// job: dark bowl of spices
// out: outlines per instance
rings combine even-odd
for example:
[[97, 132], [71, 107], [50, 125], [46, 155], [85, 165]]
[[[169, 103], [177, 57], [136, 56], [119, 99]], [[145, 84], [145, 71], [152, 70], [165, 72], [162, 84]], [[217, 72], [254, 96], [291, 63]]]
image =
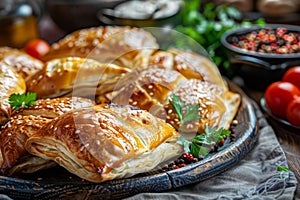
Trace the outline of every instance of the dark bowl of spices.
[[252, 87], [256, 89], [263, 90], [271, 83], [280, 80], [285, 71], [289, 68], [295, 66], [300, 65], [300, 26], [277, 24], [269, 24], [264, 26], [252, 26], [248, 28], [240, 28], [229, 31], [223, 34], [221, 41], [223, 45], [228, 51], [231, 66], [236, 73], [243, 78], [244, 81], [247, 86]]

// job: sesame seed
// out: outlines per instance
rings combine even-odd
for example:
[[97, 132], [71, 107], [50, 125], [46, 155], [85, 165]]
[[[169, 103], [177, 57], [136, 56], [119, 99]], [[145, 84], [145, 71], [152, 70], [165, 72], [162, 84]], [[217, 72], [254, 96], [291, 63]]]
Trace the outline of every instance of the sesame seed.
[[194, 127], [193, 124], [189, 123], [188, 125], [187, 123], [187, 128], [190, 129], [192, 129]]

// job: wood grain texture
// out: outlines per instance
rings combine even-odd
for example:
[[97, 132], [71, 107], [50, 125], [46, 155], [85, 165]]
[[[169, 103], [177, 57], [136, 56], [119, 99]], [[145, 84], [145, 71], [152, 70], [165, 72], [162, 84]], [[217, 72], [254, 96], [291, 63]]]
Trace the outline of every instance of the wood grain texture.
[[200, 161], [172, 171], [142, 174], [131, 178], [109, 181], [98, 184], [82, 180], [74, 175], [59, 167], [29, 175], [23, 176], [18, 178], [6, 177], [0, 176], [0, 193], [6, 194], [15, 199], [106, 199], [119, 199], [142, 192], [160, 192], [190, 184], [195, 183], [214, 176], [224, 171], [237, 164], [252, 148], [256, 141], [258, 131], [256, 115], [250, 99], [246, 96], [244, 92], [236, 86], [230, 83], [231, 89], [241, 94], [242, 100], [239, 111], [236, 117], [239, 123], [236, 127], [235, 138], [227, 147], [220, 151], [212, 154]]

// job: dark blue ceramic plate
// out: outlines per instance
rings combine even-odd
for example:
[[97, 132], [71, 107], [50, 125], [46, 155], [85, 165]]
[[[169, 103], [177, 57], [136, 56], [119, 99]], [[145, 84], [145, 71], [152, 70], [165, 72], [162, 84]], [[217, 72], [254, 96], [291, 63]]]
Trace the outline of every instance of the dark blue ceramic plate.
[[254, 108], [249, 98], [236, 86], [230, 83], [231, 90], [235, 91], [241, 94], [242, 100], [236, 119], [240, 123], [236, 126], [235, 139], [225, 148], [217, 152], [212, 154], [200, 161], [172, 171], [143, 174], [135, 177], [125, 179], [109, 181], [102, 183], [93, 183], [82, 180], [76, 176], [69, 173], [60, 167], [55, 168], [17, 178], [7, 177], [0, 176], [0, 193], [9, 195], [12, 199], [40, 199], [38, 200], [48, 199], [119, 199], [143, 192], [160, 192], [180, 187], [207, 179], [216, 175], [230, 168], [238, 163], [252, 148], [256, 142], [257, 134], [257, 121]]

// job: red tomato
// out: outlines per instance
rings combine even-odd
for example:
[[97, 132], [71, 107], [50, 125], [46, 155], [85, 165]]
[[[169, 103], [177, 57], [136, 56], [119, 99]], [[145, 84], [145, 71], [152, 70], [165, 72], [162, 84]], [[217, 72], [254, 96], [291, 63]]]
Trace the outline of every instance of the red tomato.
[[299, 97], [295, 99], [290, 102], [287, 107], [286, 114], [287, 120], [292, 124], [298, 126], [300, 126], [300, 97]]
[[40, 58], [47, 53], [50, 49], [50, 45], [45, 41], [41, 39], [33, 39], [28, 42], [25, 47], [25, 52], [34, 57], [39, 59]]
[[270, 109], [273, 114], [281, 118], [286, 118], [286, 110], [289, 103], [298, 96], [300, 96], [300, 91], [296, 86], [291, 83], [287, 82], [283, 82], [279, 81], [280, 82], [275, 82], [268, 86], [265, 93], [265, 98], [267, 107]]
[[293, 67], [287, 70], [284, 74], [282, 78], [282, 81], [290, 82], [297, 86], [299, 89], [300, 87], [300, 66], [296, 66], [294, 67]]

